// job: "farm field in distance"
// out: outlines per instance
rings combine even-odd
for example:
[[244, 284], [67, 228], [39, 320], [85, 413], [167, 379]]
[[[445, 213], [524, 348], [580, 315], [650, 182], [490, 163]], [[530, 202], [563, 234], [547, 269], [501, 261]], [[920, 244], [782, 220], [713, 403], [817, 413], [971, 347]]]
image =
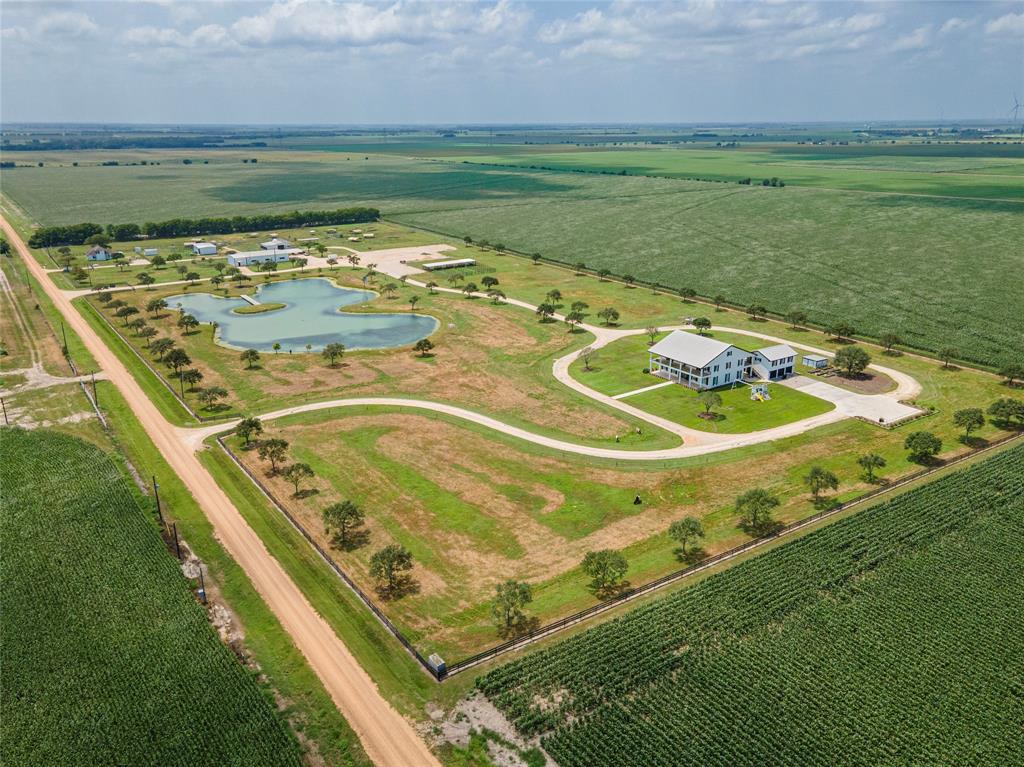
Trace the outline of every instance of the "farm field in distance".
[[[130, 152], [121, 161], [159, 161], [161, 165], [101, 167], [93, 164], [113, 153], [41, 153], [45, 166], [4, 170], [4, 192], [34, 220], [48, 223], [146, 221], [185, 215], [215, 215], [353, 204], [376, 205], [389, 218], [461, 237], [468, 236], [571, 264], [577, 262], [677, 288], [692, 288], [706, 298], [721, 294], [734, 304], [762, 303], [778, 314], [800, 308], [818, 325], [844, 320], [866, 335], [898, 332], [908, 344], [934, 352], [951, 345], [970, 361], [998, 366], [1020, 346], [1024, 330], [1014, 308], [1024, 301], [1019, 282], [1005, 279], [1019, 267], [1013, 244], [1024, 239], [1023, 203], [955, 197], [956, 184], [1014, 184], [1020, 159], [1009, 146], [992, 147], [945, 144], [939, 156], [934, 145], [884, 146], [877, 158], [842, 147], [783, 147], [788, 154], [755, 155], [769, 169], [780, 155], [816, 168], [823, 186], [743, 187], [734, 183], [491, 167], [439, 159], [411, 159], [397, 154], [258, 150], [259, 164], [242, 163], [253, 151], [208, 150], [208, 163], [180, 164], [184, 157], [201, 157], [195, 152]], [[734, 158], [746, 153], [709, 149], [609, 149], [555, 153], [595, 167], [626, 167], [639, 155], [721, 166], [722, 177], [751, 168]], [[899, 167], [911, 168], [931, 185], [947, 183], [954, 195], [900, 194]], [[833, 172], [839, 187], [849, 176], [891, 179], [885, 194], [826, 187]], [[518, 164], [522, 147], [508, 146], [494, 157]], [[35, 160], [33, 153], [18, 153], [17, 160]], [[71, 157], [81, 157], [81, 167], [70, 167]], [[951, 174], [951, 165], [972, 172]], [[999, 173], [977, 173], [990, 166]]]
[[527, 734], [541, 734], [544, 747], [564, 767], [640, 764], [760, 765], [766, 762], [826, 765], [880, 764], [907, 757], [945, 764], [1015, 764], [1021, 761], [1020, 723], [1024, 625], [1018, 605], [1024, 589], [1024, 449], [1018, 446], [829, 526], [601, 626], [503, 666], [478, 679], [478, 687]]
[[211, 759], [225, 765], [300, 765], [300, 750], [270, 700], [221, 640], [194, 598], [148, 516], [139, 507], [126, 478], [102, 450], [78, 438], [53, 432], [3, 429], [1, 466], [4, 491], [0, 508], [5, 548], [2, 583], [6, 627], [3, 648], [5, 684], [3, 726], [6, 759], [22, 765], [121, 763], [144, 764], [190, 764]]

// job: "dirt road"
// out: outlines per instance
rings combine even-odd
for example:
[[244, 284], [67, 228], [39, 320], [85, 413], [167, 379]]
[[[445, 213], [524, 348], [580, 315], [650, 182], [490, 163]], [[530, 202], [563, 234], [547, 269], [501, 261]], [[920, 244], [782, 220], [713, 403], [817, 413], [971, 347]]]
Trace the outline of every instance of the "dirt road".
[[240, 566], [301, 651], [359, 737], [368, 755], [379, 767], [441, 767], [410, 724], [382, 698], [377, 687], [325, 621], [315, 611], [190, 449], [177, 438], [175, 428], [163, 418], [122, 363], [97, 335], [62, 292], [50, 280], [17, 233], [4, 218], [0, 223], [10, 243], [16, 248], [39, 283], [122, 395], [170, 466], [184, 482], [210, 520], [221, 543]]

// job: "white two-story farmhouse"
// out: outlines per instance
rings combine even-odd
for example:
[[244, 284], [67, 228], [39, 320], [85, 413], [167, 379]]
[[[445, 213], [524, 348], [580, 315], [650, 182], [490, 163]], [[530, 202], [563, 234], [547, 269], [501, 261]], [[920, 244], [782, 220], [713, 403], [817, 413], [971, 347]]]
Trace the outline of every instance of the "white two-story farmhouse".
[[787, 345], [781, 344], [768, 347], [753, 352], [714, 339], [682, 331], [674, 331], [649, 349], [651, 372], [660, 377], [680, 383], [696, 390], [711, 389], [749, 380], [776, 380], [793, 375], [796, 352]]

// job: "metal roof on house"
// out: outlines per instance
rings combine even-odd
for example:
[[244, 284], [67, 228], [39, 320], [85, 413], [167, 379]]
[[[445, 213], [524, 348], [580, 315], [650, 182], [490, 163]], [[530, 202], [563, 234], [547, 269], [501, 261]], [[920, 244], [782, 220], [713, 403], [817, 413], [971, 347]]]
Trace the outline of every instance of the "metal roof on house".
[[806, 354], [802, 356], [804, 360], [818, 362], [827, 361], [827, 357], [821, 355], [811, 354]]
[[676, 330], [650, 348], [651, 353], [685, 363], [694, 367], [701, 368], [730, 348], [738, 348], [724, 342], [692, 333]]
[[757, 353], [761, 355], [770, 361], [776, 361], [795, 356], [796, 352], [791, 347], [786, 344], [777, 344], [772, 346], [767, 347], [757, 350]]

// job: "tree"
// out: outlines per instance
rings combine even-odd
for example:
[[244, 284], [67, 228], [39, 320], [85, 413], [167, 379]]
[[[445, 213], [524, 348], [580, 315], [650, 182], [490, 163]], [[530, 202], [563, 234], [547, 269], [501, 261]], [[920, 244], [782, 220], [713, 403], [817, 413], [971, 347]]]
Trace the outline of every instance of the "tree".
[[166, 265], [167, 261], [163, 256], [156, 255], [150, 260], [150, 264], [156, 268], [160, 269]]
[[146, 307], [146, 311], [150, 313], [155, 318], [163, 309], [167, 308], [167, 303], [165, 299], [161, 298], [154, 298], [147, 303]]
[[435, 295], [438, 285], [435, 281], [431, 281], [425, 284], [428, 289], [430, 295]]
[[396, 595], [401, 581], [401, 574], [413, 568], [413, 559], [411, 553], [404, 547], [398, 544], [389, 544], [371, 555], [369, 571], [370, 575], [379, 582], [383, 582], [381, 590], [390, 595]]
[[381, 287], [382, 292], [384, 293], [385, 297], [389, 298], [396, 292], [398, 288], [397, 284], [388, 282]]
[[180, 378], [183, 383], [189, 385], [190, 390], [194, 390], [199, 383], [203, 380], [204, 376], [200, 370], [193, 368], [185, 370], [180, 374]]
[[894, 332], [887, 332], [882, 335], [879, 340], [883, 346], [886, 353], [891, 353], [894, 351], [894, 347], [902, 343], [902, 339], [900, 335]]
[[605, 281], [609, 277], [611, 273], [609, 269], [605, 268], [598, 269], [597, 275], [600, 281]]
[[845, 321], [835, 321], [826, 328], [826, 334], [834, 336], [836, 341], [841, 341], [845, 338], [851, 337], [855, 332], [855, 328]]
[[410, 306], [410, 311], [415, 310], [415, 305], [419, 302], [420, 298], [418, 295], [414, 294], [409, 297], [408, 301]]
[[697, 330], [699, 335], [703, 335], [707, 331], [711, 329], [712, 323], [710, 319], [706, 317], [698, 317], [693, 319], [692, 323], [693, 327]]
[[717, 310], [721, 310], [723, 304], [725, 304], [727, 299], [724, 295], [720, 294], [716, 294], [713, 300]]
[[211, 277], [210, 280], [211, 285], [215, 288], [219, 288], [224, 282], [224, 277], [218, 274]]
[[864, 470], [865, 476], [868, 482], [873, 483], [875, 479], [875, 470], [884, 468], [887, 464], [886, 458], [874, 453], [869, 453], [859, 457], [857, 461], [858, 465]]
[[139, 313], [139, 309], [133, 306], [127, 305], [118, 308], [115, 312], [115, 316], [123, 319], [125, 326], [127, 326], [128, 318]]
[[139, 317], [132, 320], [127, 323], [127, 327], [129, 328], [138, 336], [141, 329], [147, 326], [145, 319]]
[[469, 282], [461, 289], [466, 298], [472, 298], [474, 293], [476, 293], [479, 287], [473, 282]]
[[576, 262], [574, 265], [574, 271], [577, 276], [581, 276], [586, 270], [586, 264], [583, 262]]
[[138, 283], [143, 286], [147, 286], [152, 285], [156, 281], [153, 276], [145, 272], [142, 272], [137, 275], [136, 279]]
[[113, 298], [112, 294], [108, 291], [104, 291], [97, 294], [97, 298], [101, 303], [105, 305], [109, 303]]
[[611, 549], [599, 550], [586, 553], [581, 566], [583, 571], [592, 578], [591, 584], [595, 591], [602, 593], [610, 591], [621, 582], [628, 568], [628, 564], [625, 558], [620, 552]]
[[353, 268], [357, 267], [360, 262], [360, 257], [353, 253], [349, 253], [346, 257], [346, 259]]
[[1024, 424], [1024, 401], [1007, 398], [1002, 398], [991, 404], [987, 411], [997, 421], [1007, 425], [1011, 424], [1012, 420], [1016, 419]]
[[630, 274], [625, 274], [622, 278], [623, 282], [625, 283], [627, 287], [632, 287], [636, 281], [635, 275]]
[[808, 319], [806, 312], [794, 309], [789, 311], [786, 316], [786, 318], [792, 328], [796, 328], [805, 325]]
[[365, 517], [361, 508], [352, 501], [346, 500], [326, 506], [321, 512], [326, 534], [330, 536], [332, 545], [338, 548], [347, 549], [352, 545], [354, 534], [364, 523]]
[[206, 409], [212, 409], [216, 407], [220, 401], [228, 396], [228, 391], [222, 387], [218, 386], [211, 386], [199, 390], [198, 398]]
[[262, 441], [258, 447], [258, 453], [260, 460], [269, 461], [271, 465], [271, 474], [276, 474], [278, 464], [285, 459], [289, 443], [285, 440], [277, 438], [273, 438]]
[[998, 374], [1005, 379], [1005, 383], [1009, 386], [1013, 386], [1017, 380], [1024, 379], [1024, 364], [1013, 362], [1002, 364]]
[[434, 344], [428, 339], [424, 338], [417, 341], [413, 348], [421, 358], [426, 358], [434, 347]]
[[685, 517], [671, 523], [668, 532], [669, 536], [680, 544], [681, 552], [685, 556], [687, 553], [687, 546], [690, 541], [704, 536], [704, 530], [701, 522], [697, 518], [691, 517]]
[[174, 347], [174, 340], [167, 338], [160, 338], [150, 342], [149, 347], [150, 351], [157, 359], [162, 361], [165, 357]]
[[752, 320], [763, 319], [767, 313], [767, 308], [763, 305], [754, 303], [747, 307], [747, 314]]
[[684, 303], [690, 303], [697, 295], [696, 291], [693, 288], [685, 287], [679, 290], [678, 292], [681, 298]]
[[333, 342], [326, 345], [322, 352], [323, 358], [328, 360], [331, 368], [335, 367], [336, 359], [340, 358], [344, 355], [345, 349], [344, 343]]
[[493, 289], [488, 290], [487, 295], [491, 300], [492, 304], [496, 305], [502, 302], [506, 297], [505, 293], [501, 290], [496, 288], [491, 288]]
[[581, 312], [571, 311], [565, 315], [564, 320], [569, 329], [569, 332], [574, 332], [577, 326], [583, 322], [584, 316]]
[[977, 428], [984, 426], [985, 420], [983, 411], [979, 408], [968, 408], [959, 410], [955, 412], [953, 418], [955, 425], [964, 429], [964, 440], [969, 439], [971, 431]]
[[246, 448], [250, 445], [253, 438], [258, 438], [263, 432], [263, 426], [261, 420], [255, 416], [242, 419], [236, 428], [236, 433], [243, 438]]
[[492, 615], [499, 628], [503, 633], [508, 632], [523, 624], [525, 616], [521, 609], [532, 601], [532, 590], [529, 584], [510, 579], [496, 585], [496, 595], [492, 607]]
[[555, 288], [548, 291], [546, 295], [547, 301], [553, 305], [557, 305], [562, 299], [562, 294], [559, 289]]
[[190, 314], [184, 314], [177, 320], [177, 326], [182, 329], [185, 334], [189, 334], [194, 331], [194, 329], [198, 327], [200, 323], [196, 317]]
[[149, 340], [156, 336], [158, 332], [154, 327], [146, 325], [148, 326], [141, 328], [138, 332], [138, 336], [141, 338], [146, 339], [147, 343], [147, 347], [149, 344]]
[[464, 274], [457, 273], [452, 273], [447, 279], [448, 284], [454, 286], [465, 280]]
[[751, 535], [763, 535], [772, 529], [775, 524], [771, 511], [780, 504], [779, 500], [767, 490], [762, 488], [755, 488], [739, 496], [735, 503], [735, 509], [740, 519], [740, 527]]
[[108, 234], [102, 233], [98, 233], [92, 235], [85, 239], [84, 244], [87, 245], [92, 246], [109, 247], [111, 240]]
[[179, 348], [172, 348], [163, 356], [163, 362], [177, 375], [182, 368], [191, 364], [192, 360], [184, 350]]
[[293, 484], [295, 490], [294, 495], [299, 496], [299, 485], [305, 480], [310, 479], [315, 475], [312, 469], [307, 463], [297, 462], [285, 468], [282, 474], [287, 480]]
[[258, 350], [250, 348], [243, 350], [240, 354], [240, 360], [246, 364], [246, 369], [252, 369], [255, 364], [259, 362], [260, 356]]
[[942, 445], [941, 439], [929, 431], [917, 431], [908, 435], [903, 446], [910, 452], [909, 459], [918, 463], [926, 463], [935, 457], [941, 449]]
[[821, 493], [826, 490], [836, 490], [839, 485], [839, 479], [835, 474], [819, 466], [813, 466], [803, 480], [810, 490], [815, 501], [817, 501]]
[[951, 362], [957, 358], [959, 354], [958, 350], [951, 347], [945, 347], [940, 350], [938, 357], [943, 364], [943, 368], [949, 368]]
[[612, 325], [618, 321], [620, 317], [619, 311], [612, 307], [605, 307], [597, 312], [597, 316], [601, 319], [606, 326]]
[[656, 340], [658, 335], [661, 331], [659, 327], [652, 325], [650, 325], [645, 328], [645, 332], [649, 339], [649, 345], [653, 345]]
[[707, 390], [699, 393], [699, 399], [703, 405], [705, 414], [710, 414], [714, 408], [722, 406], [722, 397], [716, 392]]
[[570, 311], [578, 313], [585, 317], [586, 316], [585, 311], [589, 308], [589, 304], [586, 302], [577, 300], [573, 302], [570, 306]]
[[871, 362], [871, 357], [865, 349], [859, 346], [848, 346], [837, 351], [834, 360], [835, 365], [843, 371], [844, 375], [851, 377], [859, 374], [863, 372]]
[[584, 370], [588, 371], [591, 370], [591, 363], [596, 355], [596, 350], [590, 346], [586, 346], [580, 351], [578, 356], [584, 361]]
[[538, 253], [534, 253], [531, 257], [531, 258], [533, 265], [538, 265], [542, 258], [540, 254]]
[[540, 321], [543, 322], [549, 321], [556, 311], [556, 309], [551, 303], [544, 302], [536, 307], [535, 313], [540, 317]]
[[489, 289], [499, 284], [499, 279], [490, 275], [486, 275], [481, 279], [481, 283], [485, 289]]

